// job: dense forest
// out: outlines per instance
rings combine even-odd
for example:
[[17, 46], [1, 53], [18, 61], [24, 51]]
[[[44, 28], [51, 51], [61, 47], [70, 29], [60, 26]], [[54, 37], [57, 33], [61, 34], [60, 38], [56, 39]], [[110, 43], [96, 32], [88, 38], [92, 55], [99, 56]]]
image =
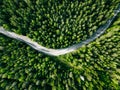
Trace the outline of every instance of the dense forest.
[[[109, 28], [105, 32], [105, 33], [93, 41], [88, 44], [83, 46], [74, 52], [59, 56], [52, 56], [46, 55], [35, 50], [26, 44], [22, 42], [8, 37], [0, 33], [0, 90], [119, 90], [120, 88], [120, 14], [118, 14]], [[79, 43], [84, 40], [86, 40], [94, 34], [98, 28], [103, 26], [108, 20], [114, 16], [116, 10], [120, 5], [120, 0], [59, 0], [0, 0], [0, 25], [7, 30], [22, 35], [24, 35], [30, 38], [34, 41], [39, 43], [39, 44], [48, 48], [52, 48], [56, 49], [63, 48]]]

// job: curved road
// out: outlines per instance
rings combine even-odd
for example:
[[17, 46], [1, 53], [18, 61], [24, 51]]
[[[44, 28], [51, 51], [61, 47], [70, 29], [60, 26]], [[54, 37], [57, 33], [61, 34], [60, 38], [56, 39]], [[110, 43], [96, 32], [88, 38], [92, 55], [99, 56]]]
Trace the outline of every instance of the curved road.
[[0, 33], [11, 38], [16, 39], [23, 42], [27, 44], [36, 50], [45, 54], [52, 56], [57, 56], [62, 55], [68, 53], [69, 53], [76, 50], [84, 45], [88, 44], [89, 43], [97, 38], [104, 33], [111, 24], [120, 11], [120, 4], [117, 10], [115, 10], [114, 15], [111, 19], [108, 20], [104, 26], [98, 28], [98, 30], [88, 39], [77, 44], [70, 46], [66, 48], [60, 49], [52, 49], [44, 47], [40, 45], [36, 42], [32, 41], [31, 39], [26, 36], [20, 35], [13, 32], [10, 32], [6, 30], [2, 27], [0, 27]]

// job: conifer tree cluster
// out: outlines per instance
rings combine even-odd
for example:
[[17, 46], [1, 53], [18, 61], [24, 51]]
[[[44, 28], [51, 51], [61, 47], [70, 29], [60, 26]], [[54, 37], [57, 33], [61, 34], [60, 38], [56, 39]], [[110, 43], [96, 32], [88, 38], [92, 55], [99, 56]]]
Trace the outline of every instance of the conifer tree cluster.
[[[94, 41], [80, 48], [74, 52], [60, 56], [54, 57], [45, 55], [45, 54], [36, 51], [26, 44], [20, 41], [12, 39], [0, 34], [0, 90], [119, 90], [120, 88], [120, 28], [120, 13], [115, 19], [111, 26], [106, 30], [105, 34], [101, 36]], [[44, 46], [52, 48], [61, 48], [69, 46], [73, 44], [78, 43], [90, 37], [98, 28], [106, 23], [106, 21], [112, 17], [115, 10], [120, 2], [119, 0], [0, 0], [0, 25], [4, 27], [7, 30], [23, 35], [30, 37], [33, 40]]]
[[2, 3], [0, 7], [1, 9], [0, 13], [1, 19], [0, 21], [4, 27], [8, 30], [30, 37], [32, 40], [37, 42], [43, 46], [51, 48], [64, 48], [80, 42], [87, 39], [87, 38], [91, 37], [96, 30], [101, 26], [105, 24], [107, 20], [111, 18], [113, 15], [113, 11], [117, 6], [118, 0], [109, 0], [111, 1], [103, 0], [96, 0], [83, 1], [79, 0], [66, 0], [62, 1], [54, 0], [33, 0], [35, 1], [29, 0], [22, 0], [24, 1], [18, 0], [4, 0], [0, 3]]

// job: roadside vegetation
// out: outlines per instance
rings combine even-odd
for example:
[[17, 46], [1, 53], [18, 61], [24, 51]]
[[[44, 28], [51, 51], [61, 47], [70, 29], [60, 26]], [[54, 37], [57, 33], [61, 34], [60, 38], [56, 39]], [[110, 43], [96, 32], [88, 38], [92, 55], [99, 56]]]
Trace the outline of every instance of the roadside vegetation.
[[[52, 57], [38, 52], [30, 47], [26, 44], [16, 40], [12, 39], [0, 34], [0, 90], [25, 90], [23, 89], [32, 90], [120, 90], [120, 13], [113, 23], [105, 33], [94, 41], [89, 44], [84, 46], [80, 48], [74, 52], [56, 57]], [[78, 1], [80, 0], [74, 1], [75, 0], [69, 1], [65, 0], [64, 2], [58, 2], [55, 0], [44, 1], [40, 4], [39, 0], [35, 0], [36, 2], [29, 0], [17, 0], [18, 2], [15, 0], [3, 0], [0, 3], [0, 8], [3, 7], [0, 11], [0, 25], [1, 25], [8, 30], [15, 32], [19, 34], [25, 35], [31, 38], [35, 41], [44, 46], [54, 48], [62, 48], [79, 42], [90, 37], [96, 30], [99, 26], [104, 24], [112, 15], [113, 10], [118, 6], [118, 0], [111, 0], [107, 4], [108, 0], [102, 0], [103, 3], [99, 3], [100, 0], [96, 1], [92, 0], [86, 1]], [[94, 9], [90, 15], [86, 13], [91, 9], [94, 8]], [[65, 19], [63, 17], [64, 15], [68, 15]], [[62, 36], [61, 42], [59, 39], [61, 38], [58, 36]], [[77, 8], [80, 4], [81, 9]], [[69, 21], [70, 19], [67, 26], [67, 17]], [[69, 7], [73, 12], [69, 11]], [[70, 39], [67, 37], [75, 37]], [[88, 8], [85, 6], [89, 4]], [[55, 13], [56, 9], [59, 11]], [[76, 11], [80, 11], [79, 13], [75, 12]], [[43, 39], [47, 37], [49, 39]], [[55, 19], [59, 18], [58, 21]], [[84, 14], [79, 14], [81, 12]], [[60, 23], [57, 22], [60, 20]], [[68, 12], [69, 14], [65, 14]], [[56, 1], [56, 3], [53, 2]], [[62, 11], [65, 10], [65, 12]], [[55, 35], [55, 37], [52, 36]]]

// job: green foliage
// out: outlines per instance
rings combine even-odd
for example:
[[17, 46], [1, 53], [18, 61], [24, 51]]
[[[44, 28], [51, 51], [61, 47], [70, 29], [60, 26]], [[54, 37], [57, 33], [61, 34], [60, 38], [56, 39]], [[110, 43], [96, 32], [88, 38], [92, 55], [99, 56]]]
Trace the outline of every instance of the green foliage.
[[[94, 41], [76, 51], [62, 56], [56, 57], [47, 56], [34, 50], [26, 44], [16, 40], [11, 39], [5, 36], [0, 34], [0, 47], [4, 47], [3, 48], [0, 52], [0, 89], [7, 90], [25, 90], [23, 89], [32, 90], [119, 90], [120, 88], [120, 83], [118, 83], [120, 80], [120, 32], [120, 14], [116, 19], [112, 26], [106, 31], [106, 33]], [[26, 11], [26, 7], [32, 8], [30, 9], [34, 11], [34, 7], [33, 3], [37, 3], [39, 7], [39, 0], [36, 0], [36, 2], [27, 0], [22, 0], [24, 1], [19, 0], [2, 0], [2, 2], [0, 2], [0, 5], [4, 5], [8, 4], [6, 7], [9, 5], [14, 10], [7, 8], [6, 9], [5, 8], [0, 11], [0, 15], [4, 10], [6, 11], [4, 13], [7, 11], [11, 12], [14, 11], [13, 15], [12, 14], [8, 15], [9, 17], [5, 16], [4, 15], [0, 16], [0, 22], [9, 30], [11, 30], [17, 33], [34, 36], [35, 35], [34, 39], [35, 37], [37, 40], [37, 33], [39, 37], [47, 37], [47, 35], [49, 31], [40, 31], [44, 33], [42, 36], [36, 31], [41, 30], [37, 27], [35, 27], [39, 30], [35, 31], [32, 29], [36, 28], [32, 26], [30, 27], [28, 26], [24, 28], [23, 29], [25, 22], [33, 23], [36, 26], [37, 23], [31, 19], [35, 12], [31, 13], [31, 17], [29, 20], [22, 17], [21, 23], [13, 23], [17, 25], [15, 27], [8, 22], [14, 22], [14, 20], [9, 21], [9, 18], [14, 15], [18, 15], [17, 10], [21, 10], [22, 10], [22, 6]], [[112, 0], [109, 2], [115, 2], [113, 3], [111, 4], [111, 8], [115, 6], [116, 4], [115, 5], [116, 0]], [[76, 1], [68, 1], [71, 2], [71, 7], [75, 6]], [[42, 0], [41, 4], [41, 8], [43, 4], [47, 2], [47, 0]], [[55, 35], [59, 34], [61, 31], [57, 28]], [[56, 2], [56, 4], [67, 3], [69, 2], [67, 2], [61, 1], [63, 2]], [[104, 7], [104, 9], [109, 8], [107, 3], [106, 3]], [[19, 17], [15, 16], [15, 22], [17, 20], [16, 19], [20, 19]], [[30, 14], [23, 10], [25, 15]], [[54, 1], [50, 0], [54, 7]], [[16, 3], [20, 8], [15, 7]], [[65, 37], [61, 37], [61, 40], [66, 38]], [[108, 2], [106, 1], [108, 0], [103, 0], [103, 2]], [[21, 15], [23, 15], [23, 12], [21, 11]], [[83, 1], [79, 2], [84, 4]], [[92, 17], [91, 20], [95, 21]], [[93, 0], [89, 0], [90, 3]], [[21, 1], [21, 4], [17, 2]], [[50, 35], [53, 35], [52, 31]], [[51, 44], [55, 44], [52, 41]], [[49, 17], [50, 14], [46, 15]], [[28, 4], [24, 3], [26, 2], [30, 4]], [[28, 30], [29, 31], [24, 31], [24, 30]], [[2, 17], [6, 17], [6, 21], [5, 18]], [[105, 18], [108, 19], [109, 17]], [[6, 4], [4, 3], [7, 2]], [[29, 28], [31, 29], [26, 29]], [[55, 45], [57, 44], [56, 42]]]
[[120, 1], [116, 0], [110, 0], [108, 4], [108, 0], [99, 0], [95, 1], [95, 0], [84, 1], [76, 0], [77, 1], [71, 0], [66, 0], [62, 1], [54, 0], [16, 0], [2, 0], [1, 2], [0, 9], [1, 7], [0, 14], [0, 24], [6, 28], [8, 30], [15, 32], [19, 34], [26, 35], [32, 39], [33, 40], [44, 46], [52, 48], [63, 48], [80, 42], [87, 39], [88, 38], [97, 30], [97, 28], [104, 24], [109, 19], [113, 16], [113, 11], [116, 7], [117, 5]]

